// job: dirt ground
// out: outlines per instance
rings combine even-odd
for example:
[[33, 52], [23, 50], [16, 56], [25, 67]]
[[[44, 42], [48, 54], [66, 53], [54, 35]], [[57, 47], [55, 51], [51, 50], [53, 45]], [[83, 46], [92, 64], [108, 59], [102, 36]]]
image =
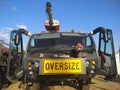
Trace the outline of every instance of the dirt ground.
[[120, 82], [112, 81], [113, 82], [108, 82], [104, 80], [104, 76], [98, 76], [100, 75], [96, 76], [92, 81], [96, 84], [91, 84], [90, 86], [90, 90], [120, 90]]
[[[94, 84], [91, 84], [90, 87], [87, 87], [87, 89], [85, 89], [83, 90], [88, 90], [88, 89], [89, 88], [89, 90], [116, 90], [120, 90], [120, 82], [116, 82], [112, 81], [113, 82], [108, 82], [104, 80], [104, 76], [101, 76], [100, 75], [96, 76], [93, 80], [92, 78], [92, 82], [94, 82]], [[49, 87], [45, 86], [41, 86], [43, 87], [43, 90], [77, 90], [73, 88], [74, 87], [66, 86], [47, 86]], [[9, 88], [3, 89], [1, 90], [21, 90], [23, 89], [18, 89], [19, 82], [14, 84], [13, 84], [8, 87]], [[38, 85], [34, 84], [35, 88], [34, 86], [33, 90], [38, 90], [40, 89], [36, 89], [36, 86]]]

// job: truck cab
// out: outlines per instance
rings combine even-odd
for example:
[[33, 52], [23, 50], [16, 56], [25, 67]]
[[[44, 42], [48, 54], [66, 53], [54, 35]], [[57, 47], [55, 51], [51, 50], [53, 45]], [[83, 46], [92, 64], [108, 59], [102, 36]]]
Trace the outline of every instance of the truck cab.
[[[82, 78], [86, 76], [86, 74], [88, 74], [90, 75], [95, 73], [94, 69], [95, 69], [95, 66], [99, 66], [97, 65], [92, 65], [92, 62], [96, 62], [94, 63], [97, 64], [99, 60], [96, 59], [100, 59], [97, 53], [96, 52], [95, 44], [91, 36], [87, 34], [76, 33], [70, 32], [59, 32], [55, 33], [45, 33], [32, 35], [29, 42], [28, 47], [25, 58], [25, 63], [32, 62], [31, 67], [35, 64], [37, 67], [34, 69], [38, 70], [36, 73], [40, 77], [44, 77], [39, 79], [46, 79], [46, 81], [50, 81], [48, 80], [51, 79], [55, 76], [58, 80], [60, 79], [60, 82], [63, 78], [63, 80], [72, 79], [72, 78], [75, 79]], [[75, 49], [75, 45], [78, 43], [80, 43], [85, 47], [81, 50], [80, 51], [80, 57], [78, 58], [71, 55], [72, 51]], [[86, 67], [88, 68], [90, 67], [94, 67], [92, 68], [89, 69], [91, 70], [86, 69]], [[26, 62], [26, 58], [28, 59], [27, 62]], [[57, 78], [60, 77], [62, 77], [61, 78]], [[68, 77], [70, 78], [65, 78]], [[36, 70], [32, 70], [34, 71]], [[82, 75], [79, 75], [80, 74]]]

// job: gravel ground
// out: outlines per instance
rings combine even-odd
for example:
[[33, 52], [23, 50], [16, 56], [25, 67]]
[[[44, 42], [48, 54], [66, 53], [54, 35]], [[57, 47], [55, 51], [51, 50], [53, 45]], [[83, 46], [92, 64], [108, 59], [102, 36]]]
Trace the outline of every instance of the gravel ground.
[[[88, 90], [89, 87], [89, 90], [120, 90], [120, 82], [112, 82], [114, 81], [110, 82], [106, 82], [104, 79], [104, 76], [98, 76], [100, 75], [97, 76], [91, 81], [95, 83], [93, 84], [91, 84], [90, 87], [88, 86], [84, 88], [88, 88], [83, 90]], [[74, 87], [66, 86], [42, 86], [42, 90], [77, 90], [73, 88]], [[21, 90], [23, 89], [19, 89], [18, 86], [20, 82], [18, 82], [16, 83], [11, 85], [7, 88], [2, 90]], [[34, 87], [33, 90], [39, 90], [37, 86], [39, 85], [35, 84], [34, 83]]]
[[99, 75], [95, 77], [92, 81], [96, 83], [95, 84], [91, 84], [90, 86], [90, 90], [120, 90], [120, 82], [112, 81], [113, 82], [108, 82], [104, 80], [104, 76], [99, 76]]

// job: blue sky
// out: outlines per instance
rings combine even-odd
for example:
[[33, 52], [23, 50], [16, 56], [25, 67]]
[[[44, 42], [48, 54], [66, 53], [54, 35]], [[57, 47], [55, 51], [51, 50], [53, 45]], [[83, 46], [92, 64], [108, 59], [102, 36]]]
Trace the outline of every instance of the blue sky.
[[[7, 42], [9, 42], [9, 38], [10, 32], [12, 29], [16, 29], [16, 31], [19, 27], [23, 27], [25, 28], [32, 33], [36, 33], [38, 32], [45, 31], [44, 24], [44, 23], [47, 18], [47, 14], [46, 16], [45, 9], [46, 5], [45, 5], [47, 1], [51, 2], [52, 6], [53, 17], [54, 19], [58, 19], [60, 23], [60, 31], [70, 31], [73, 29], [77, 31], [88, 32], [89, 32], [100, 26], [114, 30], [113, 31], [113, 35], [115, 44], [115, 48], [116, 50], [118, 49], [120, 45], [120, 41], [118, 37], [120, 36], [120, 0], [0, 0], [0, 39], [4, 40]], [[95, 39], [96, 41], [98, 40], [96, 39]]]

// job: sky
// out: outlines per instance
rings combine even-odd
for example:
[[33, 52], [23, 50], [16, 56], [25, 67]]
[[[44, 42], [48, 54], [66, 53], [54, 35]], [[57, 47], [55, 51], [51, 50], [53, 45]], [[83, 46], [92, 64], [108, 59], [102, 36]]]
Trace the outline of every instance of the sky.
[[[33, 33], [37, 33], [43, 31], [45, 31], [45, 27], [44, 26], [45, 20], [47, 20], [47, 16], [45, 10], [47, 1], [51, 2], [52, 6], [52, 8], [53, 18], [59, 20], [60, 24], [60, 31], [70, 31], [74, 29], [76, 31], [86, 32], [88, 33], [96, 28], [100, 26], [107, 28], [105, 29], [110, 29], [113, 31], [113, 35], [115, 46], [115, 50], [117, 51], [120, 45], [120, 39], [119, 41], [120, 31], [120, 0], [0, 0], [0, 40], [4, 40], [5, 42], [9, 43], [10, 32], [14, 29], [15, 30], [17, 30], [22, 27], [23, 28], [27, 29], [29, 32]], [[95, 37], [95, 41], [98, 41], [97, 37], [96, 39]]]

